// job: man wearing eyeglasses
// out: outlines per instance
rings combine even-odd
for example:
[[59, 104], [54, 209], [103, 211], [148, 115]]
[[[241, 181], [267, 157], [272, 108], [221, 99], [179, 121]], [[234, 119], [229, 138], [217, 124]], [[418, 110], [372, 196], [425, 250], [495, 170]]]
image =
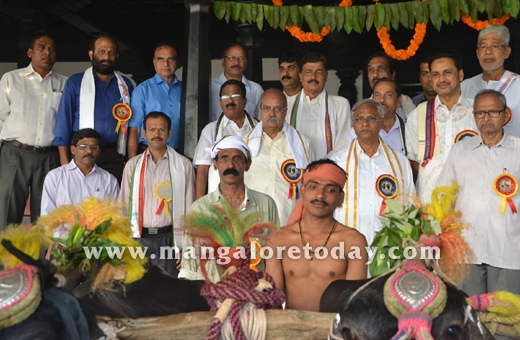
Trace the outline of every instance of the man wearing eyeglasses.
[[58, 207], [64, 205], [71, 205], [79, 203], [85, 198], [90, 197], [95, 197], [101, 200], [110, 199], [115, 199], [119, 193], [119, 185], [116, 178], [108, 172], [98, 167], [96, 163], [101, 151], [100, 143], [101, 137], [98, 132], [89, 128], [78, 130], [72, 137], [70, 150], [74, 158], [67, 164], [59, 167], [49, 172], [45, 178], [43, 189], [41, 205], [41, 216], [47, 215]]
[[153, 63], [156, 72], [155, 76], [138, 85], [132, 93], [131, 101], [132, 115], [129, 121], [128, 158], [130, 159], [137, 155], [143, 153], [148, 146], [148, 142], [141, 133], [143, 129], [143, 120], [147, 113], [159, 111], [166, 113], [170, 118], [172, 122], [172, 134], [167, 144], [176, 150], [178, 148], [180, 125], [180, 107], [182, 87], [182, 82], [178, 80], [175, 73], [179, 64], [178, 55], [177, 51], [174, 46], [167, 42], [161, 42], [156, 47], [154, 52]]
[[286, 225], [290, 214], [298, 198], [304, 169], [314, 160], [309, 139], [291, 126], [285, 120], [287, 109], [287, 101], [284, 93], [277, 89], [267, 89], [262, 96], [259, 109], [261, 120], [251, 132], [243, 137], [251, 150], [252, 162], [249, 171], [245, 173], [245, 183], [250, 188], [268, 195], [274, 199], [278, 208], [281, 225]]
[[338, 222], [356, 229], [366, 237], [367, 242], [370, 246], [376, 233], [381, 229], [381, 222], [379, 217], [385, 210], [384, 200], [394, 198], [402, 204], [406, 203], [414, 192], [414, 186], [411, 168], [405, 155], [389, 147], [380, 136], [380, 131], [383, 125], [383, 120], [385, 112], [382, 104], [372, 99], [364, 99], [355, 104], [353, 108], [353, 127], [357, 137], [343, 150], [332, 157], [335, 162], [346, 171], [348, 177], [345, 187], [345, 200], [342, 207], [336, 209], [334, 215]]
[[[382, 122], [382, 127], [379, 133], [381, 138], [393, 149], [406, 155], [405, 132], [405, 123], [401, 117], [397, 114], [397, 108], [400, 107], [402, 100], [401, 88], [397, 82], [390, 78], [380, 78], [375, 82], [372, 99], [381, 103], [384, 109], [384, 116]], [[350, 141], [357, 137], [353, 126], [350, 133]]]
[[443, 170], [438, 181], [438, 185], [450, 185], [453, 179], [460, 185], [456, 208], [462, 212], [463, 220], [470, 227], [464, 230], [464, 236], [475, 255], [468, 278], [461, 287], [469, 295], [479, 295], [494, 291], [505, 290], [515, 294], [520, 294], [520, 261], [518, 255], [518, 246], [520, 242], [519, 216], [520, 206], [520, 193], [517, 189], [520, 176], [520, 139], [508, 134], [502, 126], [510, 114], [505, 95], [489, 88], [481, 91], [475, 96], [473, 116], [480, 134], [472, 138], [467, 138], [454, 145], [450, 152]]
[[464, 138], [478, 134], [472, 112], [472, 101], [461, 95], [460, 83], [464, 76], [460, 56], [454, 51], [452, 52], [438, 52], [430, 57], [429, 64], [432, 80], [432, 84], [437, 94], [435, 98], [421, 104], [410, 113], [405, 128], [405, 133], [408, 158], [412, 161], [412, 168], [417, 175], [417, 191], [422, 203], [427, 204], [431, 202], [431, 195], [436, 186], [438, 177], [443, 167], [449, 152], [455, 143]]
[[310, 138], [315, 158], [320, 159], [329, 157], [335, 152], [345, 148], [348, 143], [351, 124], [350, 102], [344, 97], [330, 95], [325, 89], [328, 75], [327, 70], [327, 59], [322, 53], [309, 52], [300, 61], [300, 78], [303, 88], [296, 98], [291, 111], [287, 114], [286, 119], [291, 126]]
[[248, 101], [246, 97], [247, 92], [245, 84], [235, 79], [231, 79], [224, 82], [220, 88], [218, 95], [220, 99], [220, 105], [221, 113], [217, 120], [206, 125], [202, 131], [196, 148], [193, 160], [194, 165], [197, 169], [196, 182], [196, 197], [197, 199], [205, 195], [207, 187], [207, 193], [211, 193], [217, 189], [220, 179], [218, 172], [212, 165], [212, 161], [210, 149], [215, 142], [224, 136], [228, 135], [240, 137], [250, 132], [256, 124], [256, 120], [244, 110]]
[[222, 64], [223, 72], [219, 77], [211, 79], [210, 98], [210, 121], [216, 121], [219, 117], [221, 110], [219, 99], [220, 95], [219, 94], [221, 86], [228, 80], [234, 79], [245, 84], [247, 95], [247, 103], [245, 107], [246, 112], [253, 117], [258, 118], [258, 106], [263, 90], [259, 84], [245, 78], [243, 74], [247, 67], [246, 49], [243, 45], [236, 41], [227, 45], [222, 54]]
[[516, 137], [520, 137], [520, 101], [520, 75], [514, 73], [506, 70], [504, 66], [504, 61], [511, 55], [511, 47], [509, 47], [510, 35], [508, 28], [503, 25], [490, 25], [479, 32], [476, 54], [483, 71], [482, 73], [466, 80], [461, 83], [462, 95], [468, 98], [473, 98], [481, 89], [493, 89], [502, 93], [506, 96], [509, 107], [511, 110], [511, 116], [506, 120], [504, 128], [507, 133]]

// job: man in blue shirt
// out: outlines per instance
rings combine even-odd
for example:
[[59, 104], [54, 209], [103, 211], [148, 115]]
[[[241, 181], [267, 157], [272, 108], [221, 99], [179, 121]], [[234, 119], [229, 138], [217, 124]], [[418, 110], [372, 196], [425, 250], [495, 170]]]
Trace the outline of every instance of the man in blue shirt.
[[140, 132], [143, 127], [143, 122], [144, 118], [148, 113], [156, 111], [165, 113], [170, 117], [172, 124], [171, 128], [172, 132], [167, 144], [177, 150], [179, 142], [180, 110], [182, 84], [175, 75], [178, 65], [178, 57], [175, 47], [165, 42], [157, 45], [154, 52], [153, 64], [156, 72], [155, 76], [138, 85], [132, 95], [131, 102], [132, 116], [129, 122], [130, 130], [128, 144], [128, 153], [129, 159], [143, 152], [148, 145], [147, 140], [142, 136]]
[[92, 67], [83, 72], [71, 76], [66, 83], [57, 113], [56, 132], [53, 144], [59, 148], [61, 165], [69, 164], [70, 160], [69, 147], [72, 134], [77, 131], [84, 128], [92, 128], [100, 133], [103, 150], [103, 154], [98, 158], [97, 165], [114, 175], [120, 183], [124, 166], [125, 142], [119, 140], [119, 133], [115, 131], [118, 123], [112, 112], [115, 105], [123, 103], [130, 104], [130, 95], [133, 89], [133, 85], [128, 78], [124, 77], [115, 70], [115, 64], [119, 57], [117, 43], [113, 38], [103, 35], [94, 39], [89, 50], [89, 56], [92, 62]]

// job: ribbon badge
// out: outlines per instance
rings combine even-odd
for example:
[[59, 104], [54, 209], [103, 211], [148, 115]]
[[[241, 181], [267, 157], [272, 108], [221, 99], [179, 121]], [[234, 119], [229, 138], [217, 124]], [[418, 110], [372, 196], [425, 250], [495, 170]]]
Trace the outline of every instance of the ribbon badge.
[[250, 264], [249, 268], [257, 273], [258, 271], [257, 265], [262, 261], [261, 254], [262, 246], [259, 241], [255, 238], [250, 237], [249, 239], [251, 247], [251, 255]]
[[290, 184], [290, 187], [288, 195], [288, 199], [291, 199], [295, 200], [299, 199], [299, 192], [297, 184], [299, 182], [303, 179], [303, 171], [297, 167], [294, 159], [285, 160], [281, 166], [281, 171], [282, 175], [286, 181]]
[[510, 174], [504, 173], [496, 178], [494, 185], [494, 189], [502, 198], [501, 209], [501, 213], [504, 214], [506, 207], [506, 202], [510, 208], [513, 214], [517, 212], [516, 208], [511, 198], [513, 196], [517, 193], [518, 187], [518, 181]]
[[376, 190], [381, 198], [383, 199], [380, 210], [379, 215], [383, 214], [386, 208], [385, 199], [394, 199], [397, 195], [397, 187], [396, 180], [393, 176], [386, 174], [382, 174], [384, 175], [379, 176], [376, 182]]
[[164, 208], [164, 213], [166, 216], [169, 215], [168, 203], [172, 201], [173, 198], [172, 185], [170, 182], [160, 182], [156, 187], [154, 191], [156, 197], [160, 202], [160, 204], [156, 212], [156, 215], [160, 215]]
[[124, 136], [126, 133], [126, 122], [130, 119], [132, 115], [132, 111], [129, 105], [124, 103], [118, 103], [113, 107], [112, 112], [113, 116], [118, 122], [116, 127], [115, 132], [118, 133], [120, 128], [121, 128], [121, 132]]
[[473, 137], [478, 135], [478, 133], [472, 130], [463, 130], [457, 134], [454, 140], [454, 143], [456, 143], [466, 138], [468, 138]]

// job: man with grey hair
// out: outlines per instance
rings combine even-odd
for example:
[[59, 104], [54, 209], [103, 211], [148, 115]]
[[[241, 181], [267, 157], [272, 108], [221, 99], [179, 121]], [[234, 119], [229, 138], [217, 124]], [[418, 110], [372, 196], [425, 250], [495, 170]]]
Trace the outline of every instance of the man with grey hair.
[[271, 196], [275, 201], [280, 215], [281, 226], [285, 226], [299, 196], [298, 192], [301, 185], [304, 170], [314, 159], [309, 139], [298, 131], [285, 121], [287, 110], [287, 101], [283, 92], [277, 89], [268, 89], [262, 95], [259, 109], [261, 120], [249, 134], [243, 136], [251, 151], [252, 161], [250, 169], [245, 174], [244, 180], [249, 188]]
[[478, 37], [478, 43], [476, 53], [483, 72], [475, 77], [467, 79], [461, 83], [462, 96], [469, 98], [473, 98], [481, 89], [493, 89], [505, 95], [507, 99], [508, 105], [511, 110], [511, 115], [506, 119], [504, 128], [507, 133], [516, 137], [520, 137], [520, 104], [520, 76], [512, 72], [508, 71], [504, 68], [504, 63], [511, 53], [511, 47], [509, 47], [510, 35], [508, 28], [503, 25], [490, 25], [480, 31]]
[[364, 99], [355, 104], [353, 108], [353, 125], [357, 138], [351, 141], [348, 147], [331, 158], [348, 173], [348, 178], [345, 188], [345, 202], [341, 208], [336, 209], [334, 216], [339, 222], [359, 230], [366, 238], [369, 245], [371, 244], [377, 231], [381, 229], [381, 223], [378, 217], [382, 214], [385, 208], [384, 200], [388, 198], [396, 198], [400, 203], [404, 204], [414, 192], [414, 187], [411, 167], [405, 155], [395, 151], [382, 140], [379, 135], [384, 115], [384, 109], [382, 104], [372, 99]]
[[436, 185], [450, 185], [453, 179], [460, 184], [456, 209], [461, 211], [465, 221], [469, 226], [464, 232], [464, 236], [474, 252], [470, 275], [462, 285], [462, 289], [469, 295], [479, 295], [494, 291], [506, 290], [515, 294], [520, 294], [520, 260], [518, 256], [518, 245], [520, 241], [520, 230], [518, 226], [518, 210], [520, 210], [520, 192], [516, 191], [520, 174], [520, 138], [509, 135], [502, 126], [510, 113], [505, 96], [499, 92], [491, 89], [486, 89], [479, 92], [475, 98], [473, 115], [480, 134], [472, 138], [467, 138], [454, 145], [450, 152], [442, 172]]

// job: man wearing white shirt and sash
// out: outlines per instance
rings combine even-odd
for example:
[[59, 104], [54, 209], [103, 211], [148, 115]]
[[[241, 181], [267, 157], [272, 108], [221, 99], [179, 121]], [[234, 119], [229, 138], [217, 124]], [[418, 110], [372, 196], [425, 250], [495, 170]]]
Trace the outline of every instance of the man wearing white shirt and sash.
[[462, 95], [468, 98], [474, 98], [477, 93], [483, 89], [493, 89], [500, 92], [505, 95], [511, 114], [506, 121], [504, 126], [505, 132], [516, 137], [520, 137], [520, 75], [509, 71], [505, 70], [504, 63], [511, 53], [510, 40], [510, 34], [508, 28], [503, 25], [490, 25], [480, 31], [478, 37], [478, 42], [476, 54], [483, 71], [484, 72], [474, 77], [465, 80], [461, 83]]
[[240, 137], [250, 132], [255, 126], [257, 121], [245, 111], [245, 106], [248, 101], [246, 98], [247, 93], [245, 85], [241, 82], [237, 80], [232, 79], [223, 83], [220, 89], [219, 95], [220, 99], [221, 113], [217, 120], [206, 125], [202, 131], [195, 151], [193, 161], [194, 165], [197, 169], [196, 186], [196, 197], [197, 199], [205, 195], [207, 186], [207, 194], [216, 190], [220, 181], [218, 171], [212, 167], [211, 146], [218, 140], [224, 136], [228, 135]]
[[288, 124], [284, 119], [287, 111], [285, 95], [279, 89], [267, 89], [262, 96], [259, 109], [261, 120], [251, 132], [243, 137], [251, 150], [252, 163], [249, 170], [245, 174], [244, 179], [247, 186], [252, 189], [271, 196], [275, 200], [280, 216], [280, 222], [282, 226], [286, 225], [290, 214], [298, 198], [303, 172], [309, 163], [313, 161], [313, 157], [309, 139]]
[[187, 158], [179, 154], [166, 144], [171, 135], [171, 120], [164, 112], [151, 112], [143, 120], [143, 134], [148, 142], [148, 147], [143, 154], [137, 156], [128, 161], [124, 170], [119, 200], [127, 206], [127, 213], [131, 222], [133, 237], [139, 238], [142, 245], [149, 248], [147, 254], [152, 265], [158, 265], [162, 267], [171, 275], [176, 277], [178, 273], [174, 257], [176, 251], [166, 252], [159, 247], [175, 247], [182, 250], [184, 237], [183, 218], [194, 200], [194, 172], [192, 164]]
[[464, 76], [459, 55], [455, 53], [440, 52], [433, 55], [430, 59], [429, 64], [432, 80], [432, 84], [438, 95], [433, 99], [422, 103], [411, 112], [406, 123], [405, 132], [408, 157], [411, 161], [414, 172], [418, 172], [417, 183], [417, 191], [422, 203], [427, 204], [431, 202], [431, 194], [436, 186], [436, 182], [451, 148], [456, 142], [464, 138], [470, 137], [478, 134], [472, 112], [472, 101], [461, 95], [460, 83]]
[[98, 160], [97, 165], [113, 174], [120, 183], [123, 170], [126, 151], [126, 142], [127, 124], [131, 116], [131, 110], [129, 104], [133, 86], [129, 79], [121, 75], [115, 68], [116, 62], [119, 57], [117, 42], [105, 34], [94, 39], [89, 50], [89, 56], [92, 61], [92, 66], [84, 72], [76, 74], [70, 77], [65, 86], [61, 102], [57, 114], [55, 145], [59, 148], [61, 165], [69, 164], [70, 160], [69, 151], [70, 139], [73, 133], [84, 128], [92, 128], [99, 132], [102, 138], [103, 152]]
[[279, 75], [280, 81], [282, 85], [284, 94], [287, 99], [287, 112], [291, 112], [296, 98], [297, 98], [299, 93], [301, 92], [302, 86], [300, 79], [300, 75], [299, 56], [294, 52], [289, 52], [284, 54], [278, 59], [279, 71]]
[[325, 85], [327, 81], [327, 61], [324, 55], [314, 52], [310, 52], [303, 57], [300, 62], [300, 78], [303, 88], [296, 98], [292, 110], [287, 114], [286, 119], [293, 127], [307, 136], [311, 141], [314, 157], [318, 159], [329, 157], [335, 152], [340, 150], [347, 146], [351, 124], [351, 113], [349, 101], [345, 98], [337, 96], [329, 95], [325, 89]]
[[407, 158], [400, 152], [394, 150], [385, 143], [379, 135], [384, 115], [384, 109], [382, 104], [371, 99], [364, 99], [355, 104], [353, 110], [353, 124], [357, 138], [353, 140], [347, 148], [334, 155], [332, 159], [347, 172], [347, 180], [345, 187], [345, 201], [343, 205], [335, 210], [334, 215], [339, 222], [356, 229], [366, 237], [368, 245], [372, 243], [375, 233], [382, 228], [379, 216], [384, 212], [385, 206], [384, 199], [396, 199], [402, 204], [407, 203], [414, 190], [412, 172]]
[[441, 186], [450, 185], [454, 179], [460, 186], [456, 205], [456, 209], [462, 212], [462, 218], [469, 228], [463, 230], [464, 236], [474, 253], [471, 263], [471, 271], [469, 276], [462, 284], [462, 288], [469, 296], [485, 294], [490, 292], [506, 290], [514, 294], [520, 294], [520, 261], [518, 255], [518, 246], [520, 242], [520, 217], [518, 212], [520, 208], [520, 194], [518, 187], [520, 176], [520, 139], [506, 133], [503, 125], [510, 113], [505, 96], [491, 88], [479, 92], [475, 98], [474, 107], [474, 118], [479, 130], [479, 135], [462, 141], [453, 146], [437, 184]]
[[31, 212], [31, 222], [35, 222], [40, 214], [40, 205], [43, 185], [46, 174], [51, 170], [59, 166], [59, 158], [56, 148], [52, 146], [54, 136], [56, 120], [56, 113], [67, 77], [56, 73], [52, 69], [56, 61], [56, 43], [48, 34], [40, 33], [32, 38], [26, 55], [31, 59], [31, 63], [27, 67], [5, 73], [0, 81], [0, 231], [4, 230], [7, 224], [14, 223], [21, 223], [30, 190], [31, 196], [30, 204]]

